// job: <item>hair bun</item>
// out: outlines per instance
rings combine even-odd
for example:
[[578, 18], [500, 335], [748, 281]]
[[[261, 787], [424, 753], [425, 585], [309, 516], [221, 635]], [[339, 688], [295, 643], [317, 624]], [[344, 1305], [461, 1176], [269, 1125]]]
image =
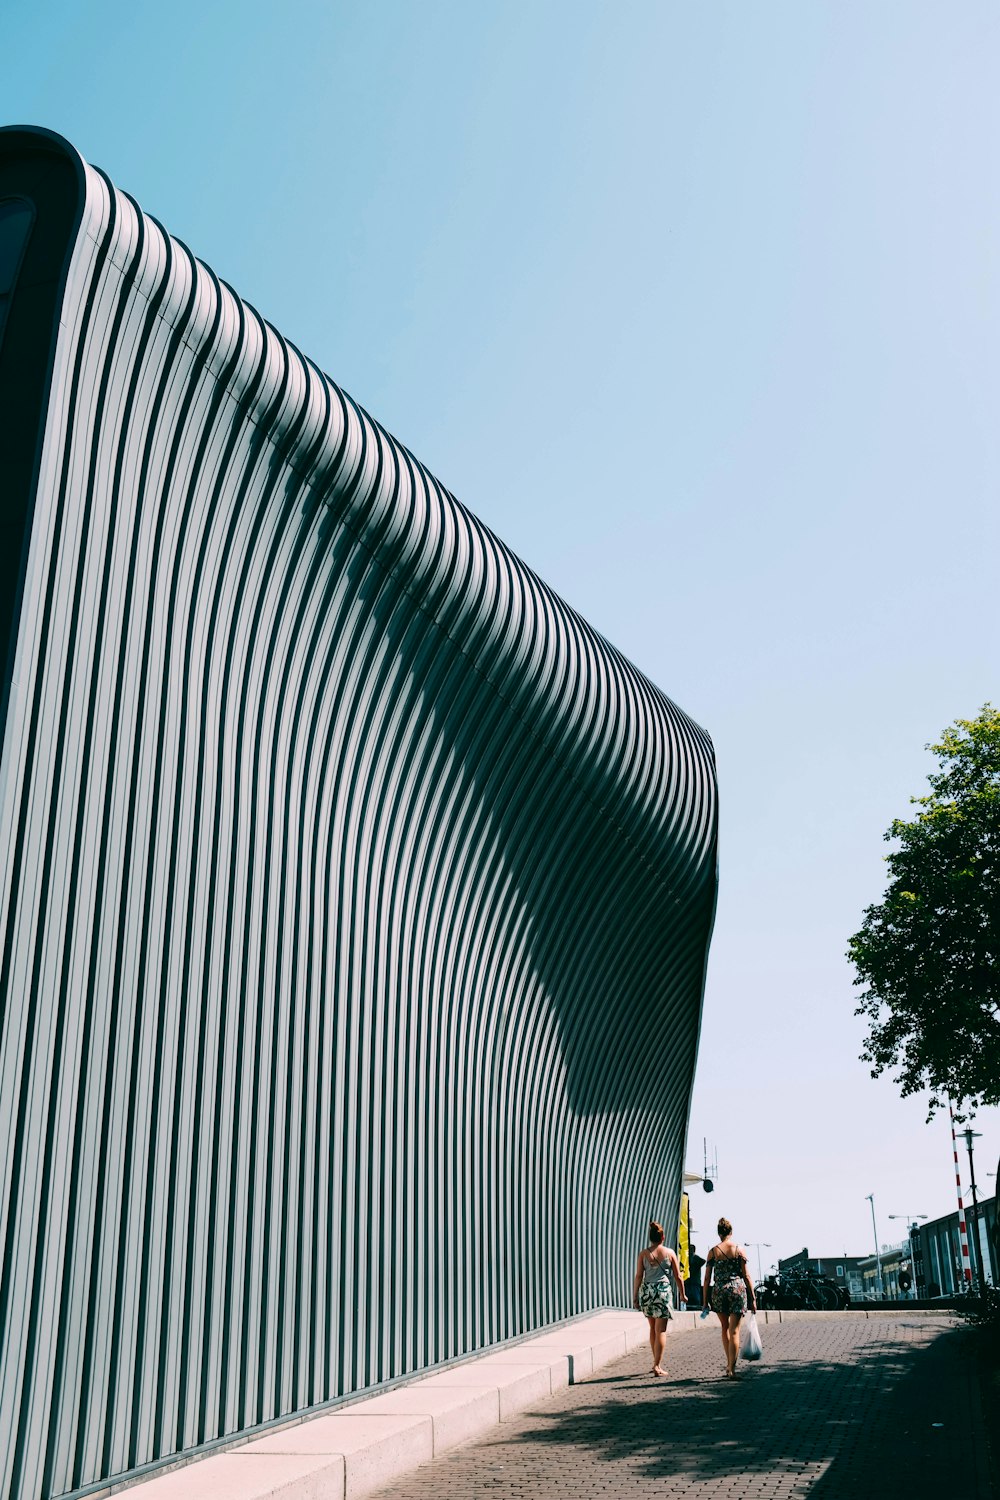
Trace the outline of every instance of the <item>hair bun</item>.
[[648, 1237], [651, 1243], [658, 1245], [662, 1243], [665, 1237], [663, 1227], [656, 1221], [651, 1219], [648, 1228]]

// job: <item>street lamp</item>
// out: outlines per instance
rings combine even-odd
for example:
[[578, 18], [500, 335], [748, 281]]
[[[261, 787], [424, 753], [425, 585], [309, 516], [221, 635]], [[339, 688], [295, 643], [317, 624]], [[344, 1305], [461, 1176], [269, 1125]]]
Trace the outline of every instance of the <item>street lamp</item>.
[[763, 1281], [761, 1265], [760, 1248], [772, 1248], [771, 1242], [750, 1242], [745, 1242], [752, 1248], [756, 1248], [758, 1253], [758, 1283]]
[[916, 1219], [925, 1220], [929, 1217], [925, 1214], [909, 1215], [898, 1215], [889, 1214], [889, 1220], [905, 1219], [908, 1225], [908, 1236], [909, 1256], [913, 1277], [912, 1295], [915, 1299], [917, 1295], [916, 1281], [915, 1260], [913, 1249], [913, 1231], [917, 1228]]
[[970, 1169], [974, 1231], [970, 1238], [973, 1247], [972, 1266], [977, 1292], [982, 1292], [984, 1280], [982, 1264], [981, 1245], [979, 1237], [979, 1211], [973, 1159], [973, 1140], [980, 1137], [980, 1133], [973, 1131], [970, 1125], [963, 1130], [967, 1147]]
[[874, 1194], [865, 1195], [871, 1206], [877, 1275], [878, 1296], [881, 1301], [884, 1295], [881, 1262], [879, 1250], [874, 1204]]

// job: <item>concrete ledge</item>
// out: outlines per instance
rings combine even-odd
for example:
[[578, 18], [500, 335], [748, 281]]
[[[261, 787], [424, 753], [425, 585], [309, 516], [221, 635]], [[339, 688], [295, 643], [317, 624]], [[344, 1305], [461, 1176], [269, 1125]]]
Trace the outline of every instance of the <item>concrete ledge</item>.
[[492, 1387], [457, 1390], [453, 1388], [434, 1388], [425, 1381], [405, 1386], [366, 1400], [364, 1406], [366, 1411], [396, 1413], [431, 1418], [433, 1438], [433, 1451], [436, 1455], [478, 1436], [496, 1425], [500, 1420], [498, 1391]]
[[498, 1420], [504, 1422], [552, 1393], [552, 1381], [549, 1364], [505, 1364], [498, 1362], [488, 1366], [483, 1359], [472, 1364], [457, 1366], [425, 1378], [416, 1388], [448, 1389], [467, 1393], [471, 1391], [496, 1391], [498, 1399]]
[[343, 1456], [315, 1455], [251, 1455], [243, 1448], [238, 1451], [214, 1455], [196, 1460], [127, 1489], [145, 1500], [227, 1500], [327, 1500], [331, 1497], [341, 1498], [345, 1492], [345, 1467]]
[[[329, 1500], [359, 1500], [438, 1454], [479, 1436], [569, 1384], [584, 1382], [601, 1368], [648, 1342], [648, 1324], [641, 1314], [623, 1309], [601, 1311], [414, 1379], [391, 1389], [340, 1408], [301, 1418], [293, 1417], [283, 1426], [221, 1452], [188, 1461], [154, 1477], [114, 1489], [136, 1491], [136, 1500]], [[710, 1324], [695, 1313], [675, 1314], [670, 1337]]]
[[[643, 1315], [625, 1309], [601, 1311], [411, 1380], [392, 1389], [333, 1410], [302, 1418], [293, 1416], [281, 1427], [212, 1455], [184, 1462], [148, 1480], [110, 1486], [108, 1493], [140, 1488], [136, 1500], [337, 1500], [358, 1500], [440, 1453], [484, 1434], [567, 1385], [585, 1382], [604, 1366], [647, 1344], [648, 1326]], [[761, 1323], [879, 1316], [879, 1308], [857, 1308], [839, 1312], [761, 1311]], [[702, 1330], [717, 1331], [717, 1320], [692, 1310], [675, 1313], [669, 1332], [670, 1340]], [[939, 1315], [953, 1317], [950, 1309], [937, 1308]]]
[[343, 1465], [343, 1491], [339, 1491], [331, 1485], [324, 1491], [327, 1496], [364, 1496], [387, 1485], [392, 1479], [433, 1457], [433, 1423], [427, 1414], [395, 1414], [371, 1411], [361, 1404], [351, 1408], [314, 1417], [286, 1430], [251, 1441], [238, 1451], [240, 1455], [279, 1455], [287, 1457], [323, 1456], [331, 1466], [338, 1461]]

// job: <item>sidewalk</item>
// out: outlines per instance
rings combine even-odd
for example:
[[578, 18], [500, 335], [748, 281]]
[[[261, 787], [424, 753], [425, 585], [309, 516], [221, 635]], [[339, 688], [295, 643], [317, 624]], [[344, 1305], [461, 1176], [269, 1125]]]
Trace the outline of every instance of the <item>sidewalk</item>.
[[648, 1375], [648, 1350], [639, 1349], [495, 1428], [489, 1436], [433, 1460], [378, 1493], [391, 1500], [515, 1500], [589, 1500], [593, 1497], [774, 1497], [809, 1496], [811, 1500], [937, 1500], [953, 1495], [966, 1500], [992, 1500], [982, 1411], [967, 1329], [948, 1316], [901, 1312], [873, 1315], [852, 1313], [799, 1315], [763, 1326], [764, 1360], [732, 1382], [723, 1379], [721, 1340], [707, 1329], [671, 1332], [668, 1345], [669, 1380]]

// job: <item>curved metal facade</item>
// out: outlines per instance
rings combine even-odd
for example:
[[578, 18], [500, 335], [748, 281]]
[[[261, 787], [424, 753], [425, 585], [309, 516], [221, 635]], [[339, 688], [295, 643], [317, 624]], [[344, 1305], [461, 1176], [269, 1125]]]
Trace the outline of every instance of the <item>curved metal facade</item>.
[[675, 1213], [715, 889], [715, 779], [709, 738], [527, 569], [344, 392], [58, 137], [0, 131], [0, 200], [30, 204], [33, 226], [23, 250], [6, 249], [11, 288], [0, 350], [0, 426], [10, 496], [1, 617], [9, 640], [0, 780], [0, 1109], [5, 1147], [0, 1175], [0, 1494], [57, 1496], [603, 1304], [621, 1302], [648, 1213]]

